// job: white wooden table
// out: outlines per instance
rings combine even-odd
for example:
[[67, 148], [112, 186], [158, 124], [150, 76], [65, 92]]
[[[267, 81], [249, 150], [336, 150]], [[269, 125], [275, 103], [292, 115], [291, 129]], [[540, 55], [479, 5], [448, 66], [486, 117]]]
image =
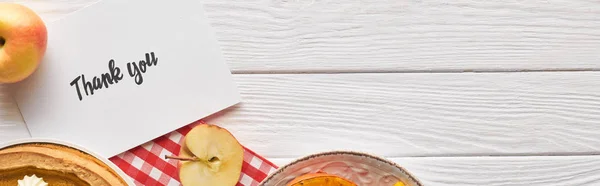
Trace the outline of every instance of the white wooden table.
[[[354, 0], [332, 1], [310, 0], [264, 0], [260, 1], [206, 0], [206, 11], [215, 28], [223, 51], [243, 96], [243, 104], [211, 117], [209, 121], [230, 129], [243, 144], [280, 165], [310, 153], [334, 150], [348, 150], [365, 151], [392, 159], [412, 172], [427, 185], [462, 185], [477, 186], [500, 185], [549, 186], [600, 185], [600, 2], [586, 0], [550, 1], [479, 2], [470, 0], [445, 2], [386, 0]], [[0, 92], [0, 141], [29, 136], [26, 127], [5, 85]], [[40, 13], [47, 22], [56, 20], [96, 1], [24, 0], [19, 2], [31, 7]]]

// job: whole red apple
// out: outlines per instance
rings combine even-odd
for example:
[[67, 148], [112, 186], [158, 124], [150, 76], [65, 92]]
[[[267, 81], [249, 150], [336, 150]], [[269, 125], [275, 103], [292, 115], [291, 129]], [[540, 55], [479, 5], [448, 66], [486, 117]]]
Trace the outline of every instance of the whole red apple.
[[26, 78], [34, 72], [37, 68], [46, 51], [47, 39], [47, 32], [46, 27], [42, 19], [32, 10], [22, 5], [10, 3], [0, 3], [0, 83], [12, 83], [20, 81]]

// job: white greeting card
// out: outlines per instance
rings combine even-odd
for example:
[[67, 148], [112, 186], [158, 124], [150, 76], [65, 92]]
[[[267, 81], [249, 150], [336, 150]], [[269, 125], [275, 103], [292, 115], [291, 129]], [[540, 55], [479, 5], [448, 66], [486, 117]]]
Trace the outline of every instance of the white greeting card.
[[123, 0], [103, 0], [55, 22], [47, 23], [48, 31], [48, 46], [46, 54], [37, 71], [30, 77], [16, 86], [15, 96], [19, 107], [32, 137], [51, 138], [79, 144], [108, 158], [240, 102], [239, 94], [225, 63], [213, 31], [204, 15], [201, 1], [193, 0], [165, 1]]

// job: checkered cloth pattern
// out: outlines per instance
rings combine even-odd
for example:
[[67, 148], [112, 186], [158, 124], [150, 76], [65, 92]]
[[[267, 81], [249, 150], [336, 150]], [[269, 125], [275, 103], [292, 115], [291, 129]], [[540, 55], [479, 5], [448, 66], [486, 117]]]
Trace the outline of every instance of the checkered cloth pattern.
[[[167, 185], [170, 186], [176, 186], [180, 185], [177, 166], [177, 160], [168, 160], [164, 159], [165, 155], [178, 155], [184, 136], [195, 126], [205, 122], [200, 121], [184, 127], [120, 154], [109, 159], [127, 174], [131, 177], [136, 185], [155, 186]], [[239, 181], [236, 186], [256, 186], [271, 173], [275, 171], [277, 166], [247, 148], [243, 148], [245, 149], [243, 166]]]

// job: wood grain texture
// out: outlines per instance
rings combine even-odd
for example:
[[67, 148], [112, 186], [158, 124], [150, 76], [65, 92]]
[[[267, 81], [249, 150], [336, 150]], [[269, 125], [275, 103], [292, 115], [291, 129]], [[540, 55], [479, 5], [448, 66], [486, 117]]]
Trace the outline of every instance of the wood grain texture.
[[[350, 150], [365, 151], [384, 156], [407, 168], [428, 186], [529, 186], [600, 185], [600, 156], [436, 157], [442, 156], [529, 155], [571, 155], [600, 153], [600, 90], [600, 72], [551, 72], [546, 73], [511, 73], [355, 74], [235, 75], [244, 100], [242, 104], [210, 117], [208, 121], [228, 128], [245, 145], [279, 165], [290, 162], [294, 158], [317, 152], [335, 150]], [[501, 2], [468, 0], [447, 2], [429, 1], [350, 0], [344, 1], [312, 0], [206, 0], [205, 8], [214, 27], [228, 63], [234, 73], [430, 72], [553, 70], [600, 70], [600, 2], [581, 0], [521, 1]], [[29, 136], [16, 105], [8, 93], [8, 87], [0, 85], [0, 142]], [[46, 22], [56, 20], [99, 0], [0, 0], [25, 4], [38, 12]], [[405, 157], [401, 156], [437, 156], [433, 157]]]
[[296, 72], [329, 72], [334, 71], [353, 72], [376, 71], [471, 71], [575, 69], [600, 68], [600, 63], [600, 12], [600, 1], [553, 0], [549, 1], [482, 1], [464, 0], [460, 1], [356, 0], [337, 1], [327, 0], [259, 0], [251, 1], [225, 0], [207, 0], [206, 5], [207, 14], [216, 28], [226, 57], [235, 72], [249, 73]]
[[[593, 186], [600, 185], [600, 156], [582, 156], [532, 157], [450, 157], [442, 158], [438, 157], [418, 158], [388, 158], [406, 169], [414, 175], [426, 185], [431, 186], [568, 186]], [[275, 158], [269, 160], [279, 165], [284, 165], [294, 160]]]
[[[474, 1], [470, 0], [445, 2], [433, 1], [348, 0], [344, 1], [314, 0], [256, 0], [250, 1], [228, 0], [205, 0], [206, 13], [215, 28], [226, 59], [234, 73], [347, 72], [464, 71], [511, 71], [534, 70], [600, 70], [600, 15], [600, 2], [583, 0], [515, 1]], [[50, 21], [59, 19], [70, 13], [98, 1], [92, 0], [64, 1], [60, 0], [19, 0], [18, 2], [29, 6], [40, 13], [45, 20]]]
[[0, 144], [11, 140], [30, 137], [28, 130], [23, 120], [17, 105], [12, 97], [9, 92], [9, 86], [5, 85], [0, 85]]
[[[555, 155], [600, 154], [600, 136], [598, 136], [600, 116], [600, 72], [550, 72], [545, 73], [485, 73], [383, 74], [239, 75], [234, 76], [242, 94], [243, 102], [235, 107], [214, 115], [207, 121], [227, 127], [245, 145], [259, 153], [271, 158], [289, 158], [322, 151], [337, 150], [354, 150], [370, 152], [389, 157], [416, 156], [453, 156], [551, 154]], [[2, 122], [5, 126], [1, 131], [6, 134], [21, 130], [18, 135], [27, 135], [23, 129], [24, 124], [13, 101], [2, 93]]]
[[370, 152], [390, 157], [415, 156], [454, 156], [548, 154], [600, 154], [600, 72], [538, 72], [534, 73], [437, 73], [429, 74], [417, 73], [395, 74], [376, 73], [366, 74], [270, 74], [260, 75], [254, 74], [234, 75], [242, 94], [242, 103], [233, 108], [214, 116], [209, 122], [219, 124], [231, 130], [245, 145], [261, 154], [274, 158], [295, 157], [316, 152], [332, 150], [356, 150]]

